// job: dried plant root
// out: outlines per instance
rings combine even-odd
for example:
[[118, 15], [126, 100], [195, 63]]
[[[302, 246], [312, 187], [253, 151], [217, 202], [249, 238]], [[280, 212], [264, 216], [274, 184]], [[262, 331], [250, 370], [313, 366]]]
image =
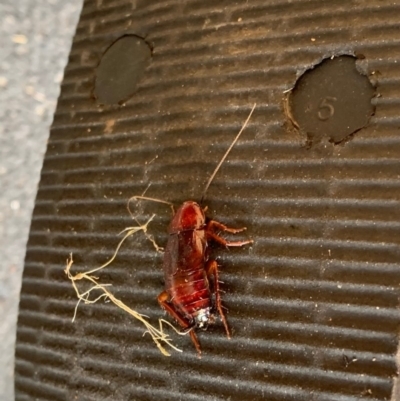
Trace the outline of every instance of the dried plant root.
[[[86, 272], [81, 272], [74, 275], [70, 272], [73, 262], [72, 253], [67, 260], [65, 271], [66, 275], [70, 279], [78, 299], [75, 309], [72, 321], [74, 321], [76, 317], [78, 306], [82, 301], [86, 304], [92, 304], [97, 302], [102, 299], [111, 301], [118, 307], [123, 310], [142, 323], [147, 328], [144, 334], [149, 333], [155, 343], [164, 356], [171, 356], [164, 346], [168, 346], [177, 351], [181, 352], [181, 350], [174, 346], [170, 337], [164, 332], [162, 324], [164, 320], [159, 318], [159, 329], [151, 325], [144, 315], [137, 312], [129, 307], [120, 300], [115, 297], [107, 288], [112, 284], [103, 284], [98, 282], [98, 277], [93, 276], [92, 274], [110, 265], [117, 255], [120, 248], [125, 240], [130, 236], [139, 231], [146, 233], [148, 225], [154, 217], [154, 214], [145, 224], [133, 227], [129, 227], [122, 231], [125, 235], [119, 243], [113, 256], [106, 263], [99, 267]], [[94, 285], [84, 292], [79, 291], [77, 284], [78, 280], [87, 280]], [[103, 292], [96, 299], [90, 299], [91, 292], [96, 290]], [[158, 248], [153, 239], [154, 245]]]

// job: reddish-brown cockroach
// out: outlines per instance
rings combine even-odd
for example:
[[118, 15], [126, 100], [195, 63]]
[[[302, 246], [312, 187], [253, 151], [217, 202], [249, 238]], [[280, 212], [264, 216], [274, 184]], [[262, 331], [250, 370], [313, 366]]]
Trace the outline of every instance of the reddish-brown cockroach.
[[208, 279], [213, 276], [213, 289], [215, 296], [215, 304], [224, 326], [228, 338], [230, 338], [229, 328], [222, 308], [219, 287], [219, 275], [217, 262], [209, 258], [209, 242], [214, 241], [225, 246], [242, 246], [253, 242], [252, 240], [238, 241], [233, 242], [227, 241], [218, 235], [217, 231], [225, 231], [231, 233], [241, 232], [247, 228], [236, 229], [230, 228], [214, 220], [207, 220], [203, 210], [197, 202], [187, 201], [178, 209], [171, 222], [168, 232], [169, 236], [164, 256], [163, 267], [165, 279], [165, 289], [158, 297], [158, 302], [180, 325], [184, 330], [188, 330], [192, 340], [200, 356], [201, 351], [199, 342], [195, 333], [194, 328], [206, 328], [209, 323], [215, 321], [212, 314], [211, 291]]
[[[165, 289], [158, 297], [159, 304], [177, 321], [184, 331], [188, 331], [200, 357], [201, 352], [200, 345], [194, 329], [199, 328], [206, 328], [208, 324], [214, 322], [213, 307], [211, 299], [213, 291], [215, 298], [215, 305], [224, 326], [228, 338], [230, 338], [230, 332], [221, 303], [218, 266], [217, 261], [209, 258], [209, 242], [215, 242], [226, 247], [241, 246], [252, 243], [252, 240], [230, 242], [218, 235], [220, 231], [231, 233], [237, 233], [245, 230], [246, 228], [235, 229], [205, 217], [206, 208], [202, 208], [199, 204], [193, 201], [187, 201], [182, 204], [174, 215], [168, 230], [168, 241], [164, 252], [163, 268], [165, 279]], [[207, 190], [217, 172], [249, 121], [256, 105], [254, 105], [246, 121], [211, 176], [203, 193], [200, 204], [204, 199]], [[133, 198], [140, 199], [156, 200], [142, 196]], [[211, 276], [213, 280], [213, 288], [209, 284]]]

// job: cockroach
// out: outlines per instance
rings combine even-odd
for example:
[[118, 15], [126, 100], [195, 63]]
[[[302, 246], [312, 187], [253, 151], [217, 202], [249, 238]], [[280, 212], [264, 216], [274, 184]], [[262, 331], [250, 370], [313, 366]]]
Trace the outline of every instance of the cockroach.
[[165, 289], [158, 297], [158, 302], [179, 324], [186, 331], [188, 331], [200, 357], [201, 349], [194, 328], [206, 328], [208, 324], [214, 321], [212, 313], [211, 291], [209, 283], [212, 276], [213, 280], [213, 289], [216, 307], [223, 323], [228, 338], [230, 338], [230, 333], [226, 318], [221, 303], [218, 266], [217, 261], [209, 258], [209, 243], [213, 241], [226, 247], [241, 246], [252, 243], [252, 240], [236, 241], [228, 241], [218, 235], [218, 231], [223, 231], [231, 233], [237, 233], [245, 230], [245, 227], [237, 229], [230, 228], [219, 222], [212, 220], [207, 220], [204, 211], [198, 203], [191, 201], [186, 201], [179, 208], [173, 218], [168, 230], [169, 236], [164, 255], [163, 266], [165, 281]]
[[[208, 324], [214, 322], [213, 310], [211, 301], [212, 293], [210, 286], [211, 277], [213, 281], [213, 290], [215, 298], [215, 305], [223, 324], [228, 338], [230, 338], [230, 332], [221, 302], [218, 265], [216, 260], [210, 258], [208, 245], [212, 242], [228, 247], [241, 246], [252, 243], [252, 240], [236, 241], [228, 241], [219, 236], [218, 232], [238, 233], [244, 231], [245, 227], [237, 229], [228, 227], [221, 223], [214, 220], [206, 219], [205, 214], [206, 208], [202, 208], [196, 201], [186, 201], [178, 209], [171, 221], [168, 231], [168, 239], [164, 254], [163, 267], [165, 282], [165, 289], [158, 297], [158, 302], [179, 324], [185, 331], [189, 331], [190, 337], [200, 357], [201, 351], [200, 345], [194, 328], [206, 328]], [[200, 203], [202, 203], [209, 186], [223, 162], [243, 131], [251, 117], [255, 107], [254, 105], [244, 125], [212, 174], [206, 186]]]
[[[235, 234], [244, 231], [245, 227], [237, 229], [228, 227], [220, 222], [206, 218], [205, 213], [207, 209], [200, 206], [203, 202], [207, 190], [217, 172], [249, 121], [256, 105], [254, 105], [244, 125], [224, 155], [211, 176], [203, 193], [200, 204], [194, 201], [186, 201], [178, 209], [174, 215], [168, 229], [168, 239], [164, 254], [163, 267], [165, 282], [165, 290], [159, 294], [158, 299], [160, 306], [174, 318], [185, 332], [189, 333], [200, 358], [201, 352], [200, 344], [195, 331], [196, 327], [206, 329], [209, 324], [214, 322], [215, 318], [213, 314], [212, 294], [215, 298], [215, 305], [223, 324], [228, 338], [230, 338], [230, 332], [227, 321], [221, 302], [218, 265], [216, 260], [210, 258], [209, 245], [213, 242], [228, 247], [239, 247], [253, 243], [253, 240], [235, 241], [227, 241], [218, 234], [221, 231]], [[154, 200], [143, 196], [134, 198]], [[212, 288], [210, 284], [211, 278], [213, 283]]]

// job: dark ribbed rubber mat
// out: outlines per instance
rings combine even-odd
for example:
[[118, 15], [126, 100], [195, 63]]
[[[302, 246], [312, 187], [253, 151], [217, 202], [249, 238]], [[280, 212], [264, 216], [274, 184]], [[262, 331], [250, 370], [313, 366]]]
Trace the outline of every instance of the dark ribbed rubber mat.
[[[389, 400], [397, 370], [395, 359], [399, 330], [400, 234], [400, 5], [397, 1], [293, 0], [250, 1], [172, 0], [86, 0], [77, 30], [47, 148], [28, 244], [22, 287], [16, 351], [16, 400], [297, 400]], [[209, 176], [245, 120], [254, 102], [258, 104], [249, 124], [213, 182], [207, 194], [208, 215], [233, 227], [248, 226], [247, 232], [234, 238], [254, 239], [254, 246], [228, 250], [216, 248], [232, 339], [227, 340], [221, 321], [198, 333], [204, 355], [199, 360], [188, 336], [171, 335], [183, 352], [164, 358], [137, 322], [110, 303], [79, 306], [76, 323], [71, 321], [77, 298], [63, 271], [69, 252], [73, 252], [76, 271], [100, 265], [112, 255], [119, 240], [117, 233], [133, 223], [126, 210], [126, 201], [133, 195], [140, 195], [151, 182], [146, 195], [179, 204], [188, 199], [199, 200]], [[290, 92], [301, 75], [327, 58], [349, 55], [374, 88], [371, 113], [367, 107], [362, 126], [336, 140], [297, 127], [290, 110]], [[163, 315], [155, 298], [163, 289], [162, 257], [140, 232], [125, 243], [114, 264], [99, 275], [102, 282], [113, 283], [112, 293], [155, 322]], [[159, 244], [166, 244], [170, 209], [164, 205], [143, 201], [136, 212], [143, 223], [153, 213], [157, 214], [149, 229]], [[304, 103], [304, 110], [328, 125], [342, 99], [338, 93]], [[129, 58], [129, 45], [138, 56]], [[345, 109], [358, 102], [357, 94]]]

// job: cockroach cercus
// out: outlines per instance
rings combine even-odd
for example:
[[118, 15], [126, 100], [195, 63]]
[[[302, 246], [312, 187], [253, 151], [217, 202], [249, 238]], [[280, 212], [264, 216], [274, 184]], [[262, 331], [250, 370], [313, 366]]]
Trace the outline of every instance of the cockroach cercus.
[[[165, 282], [165, 290], [159, 294], [158, 301], [162, 308], [172, 316], [182, 328], [184, 332], [188, 332], [200, 357], [201, 351], [200, 344], [195, 332], [196, 328], [207, 328], [208, 324], [214, 322], [215, 318], [213, 313], [215, 306], [220, 316], [228, 338], [230, 338], [230, 333], [226, 318], [221, 303], [218, 265], [216, 261], [210, 258], [208, 245], [212, 242], [228, 247], [240, 247], [254, 242], [252, 240], [236, 241], [228, 241], [220, 236], [218, 232], [238, 233], [243, 231], [247, 228], [230, 228], [219, 222], [206, 218], [205, 213], [207, 209], [200, 206], [203, 201], [208, 188], [220, 167], [246, 126], [256, 106], [255, 103], [246, 121], [211, 176], [203, 193], [200, 204], [194, 201], [186, 201], [178, 209], [174, 215], [168, 229], [168, 239], [164, 254], [163, 267]], [[158, 200], [141, 196], [134, 196], [135, 199]], [[215, 305], [212, 304], [212, 294], [215, 298]], [[210, 286], [211, 278], [214, 285]]]

